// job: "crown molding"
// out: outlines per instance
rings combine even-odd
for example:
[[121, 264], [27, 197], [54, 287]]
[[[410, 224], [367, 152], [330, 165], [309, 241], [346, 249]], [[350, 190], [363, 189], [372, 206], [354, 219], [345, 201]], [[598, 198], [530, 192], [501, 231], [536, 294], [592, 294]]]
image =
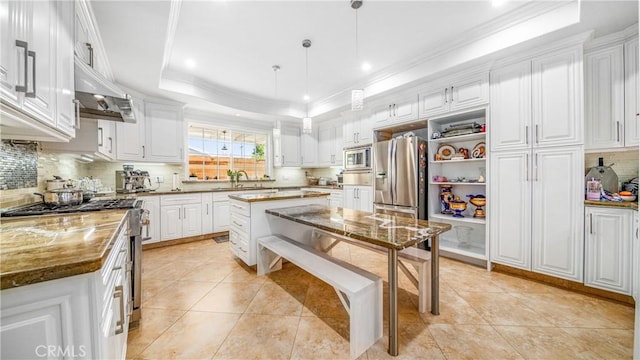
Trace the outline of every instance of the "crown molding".
[[595, 51], [596, 50], [614, 45], [621, 44], [634, 37], [638, 36], [638, 23], [635, 24], [621, 31], [603, 36], [601, 37], [595, 38], [590, 41], [586, 42], [584, 46], [585, 52]]
[[165, 37], [165, 42], [164, 47], [163, 56], [160, 73], [162, 74], [169, 64], [173, 47], [176, 31], [178, 25], [182, 3], [182, 0], [172, 0], [170, 3], [170, 9], [168, 19], [167, 29]]

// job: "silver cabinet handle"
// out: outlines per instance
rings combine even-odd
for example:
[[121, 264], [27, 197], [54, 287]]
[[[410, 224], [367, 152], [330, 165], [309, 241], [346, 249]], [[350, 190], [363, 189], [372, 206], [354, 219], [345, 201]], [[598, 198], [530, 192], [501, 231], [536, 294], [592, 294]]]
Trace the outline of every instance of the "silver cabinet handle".
[[209, 206], [207, 205], [209, 205], [207, 202], [206, 207], [206, 212], [207, 216], [209, 213]]
[[80, 104], [79, 100], [75, 99], [73, 101], [75, 105], [76, 112], [75, 121], [75, 129], [80, 129]]
[[237, 226], [242, 227], [243, 227], [243, 225], [235, 221], [232, 222]]
[[526, 157], [525, 165], [526, 175], [526, 181], [529, 181], [529, 155], [527, 152]]
[[356, 134], [354, 131], [353, 136], [353, 142], [356, 143]]
[[182, 219], [181, 214], [182, 216], [182, 213], [179, 209], [178, 214], [178, 219], [181, 220]]
[[538, 133], [539, 126], [537, 123], [535, 126], [535, 141], [536, 145], [539, 144], [539, 139], [538, 135], [539, 131]]
[[395, 104], [393, 104], [393, 116], [396, 117], [397, 117], [397, 105]]
[[454, 91], [454, 87], [452, 86], [451, 85], [450, 96], [450, 101], [453, 102], [454, 100], [454, 94], [453, 96]]
[[89, 52], [89, 61], [88, 65], [92, 68], [94, 67], [94, 52], [91, 43], [85, 43], [85, 45], [87, 48]]
[[99, 136], [98, 146], [103, 146], [103, 131], [102, 127], [98, 127], [98, 138]]
[[115, 335], [122, 334], [124, 331], [125, 322], [124, 295], [124, 290], [122, 285], [117, 285], [115, 288], [114, 295], [114, 299], [119, 297], [120, 301], [120, 319], [116, 322], [116, 326], [120, 328], [115, 330]]
[[588, 232], [591, 234], [593, 234], [593, 230], [592, 215], [594, 214], [590, 213], [589, 216], [590, 231]]
[[[25, 97], [34, 98], [36, 97], [36, 52], [34, 51], [28, 50], [27, 55], [33, 58], [32, 67], [32, 92], [28, 92], [28, 90], [25, 94]], [[26, 73], [26, 69], [25, 67], [25, 71]]]
[[445, 104], [448, 103], [448, 88], [445, 88], [444, 92]]
[[392, 107], [391, 103], [388, 107], [388, 117], [390, 118], [392, 117], [392, 113], [391, 109]]
[[359, 143], [360, 136], [358, 135], [361, 133], [357, 132], [356, 135], [356, 142]]
[[535, 157], [535, 169], [534, 174], [535, 176], [534, 181], [538, 181], [538, 155], [536, 152]]
[[529, 143], [528, 139], [529, 137], [529, 126], [527, 126], [529, 125], [525, 126], [525, 142], [527, 146]]
[[183, 208], [184, 215], [183, 219], [186, 219], [187, 217], [187, 215], [186, 208]]
[[145, 158], [146, 156], [146, 149], [144, 145], [142, 145], [142, 158]]
[[15, 88], [16, 91], [25, 93], [27, 92], [28, 74], [27, 67], [28, 69], [28, 43], [24, 41], [16, 40], [15, 43], [16, 47], [19, 47], [24, 49], [24, 85], [16, 85]]
[[620, 142], [620, 121], [616, 121], [617, 140], [615, 141]]
[[112, 153], [113, 151], [113, 141], [112, 137], [108, 137], [109, 143], [110, 141], [109, 149], [109, 153]]

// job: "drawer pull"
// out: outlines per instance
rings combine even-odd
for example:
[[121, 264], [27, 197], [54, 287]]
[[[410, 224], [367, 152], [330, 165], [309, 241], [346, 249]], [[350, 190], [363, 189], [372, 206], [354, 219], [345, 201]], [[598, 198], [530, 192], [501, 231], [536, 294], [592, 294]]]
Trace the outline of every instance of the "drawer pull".
[[116, 323], [116, 327], [120, 327], [115, 329], [115, 335], [121, 334], [124, 332], [125, 322], [124, 296], [124, 290], [122, 285], [119, 285], [115, 287], [114, 296], [114, 298], [119, 298], [120, 300], [120, 318]]

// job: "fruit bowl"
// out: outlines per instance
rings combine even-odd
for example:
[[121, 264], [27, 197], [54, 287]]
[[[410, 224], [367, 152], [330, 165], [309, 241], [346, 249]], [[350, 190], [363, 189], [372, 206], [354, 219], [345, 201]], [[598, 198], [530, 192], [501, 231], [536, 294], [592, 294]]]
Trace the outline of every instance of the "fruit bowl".
[[630, 202], [635, 200], [636, 198], [636, 196], [634, 195], [620, 195], [620, 196], [624, 202], [625, 201]]

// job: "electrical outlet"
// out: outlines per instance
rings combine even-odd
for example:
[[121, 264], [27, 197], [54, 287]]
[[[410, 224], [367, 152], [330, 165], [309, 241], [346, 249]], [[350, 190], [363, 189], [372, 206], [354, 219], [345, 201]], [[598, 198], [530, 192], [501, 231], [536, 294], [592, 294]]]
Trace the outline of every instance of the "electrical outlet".
[[157, 176], [156, 178], [156, 182], [159, 183], [163, 183], [164, 181], [164, 176]]

